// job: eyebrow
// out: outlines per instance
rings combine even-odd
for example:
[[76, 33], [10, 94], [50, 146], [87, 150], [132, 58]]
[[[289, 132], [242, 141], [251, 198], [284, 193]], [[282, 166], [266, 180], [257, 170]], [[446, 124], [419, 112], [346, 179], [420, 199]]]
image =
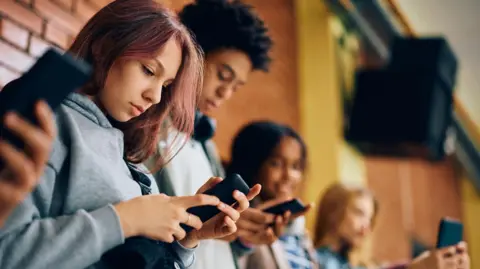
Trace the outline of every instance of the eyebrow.
[[159, 60], [155, 58], [156, 59], [154, 59], [156, 63], [159, 67], [160, 69], [165, 70], [165, 68], [162, 62]]
[[[165, 72], [165, 68], [162, 62], [156, 58], [155, 59], [154, 58], [155, 62], [162, 71], [163, 72]], [[175, 77], [174, 78], [170, 78], [166, 81], [174, 81]]]

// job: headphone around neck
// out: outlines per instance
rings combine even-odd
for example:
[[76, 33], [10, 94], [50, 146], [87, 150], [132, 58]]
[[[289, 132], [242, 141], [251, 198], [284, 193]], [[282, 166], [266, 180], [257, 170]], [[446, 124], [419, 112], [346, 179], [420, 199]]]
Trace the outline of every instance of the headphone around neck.
[[216, 128], [216, 121], [212, 118], [209, 117], [197, 110], [195, 113], [194, 131], [193, 135], [193, 139], [194, 139], [200, 142], [204, 142], [210, 139], [214, 136]]

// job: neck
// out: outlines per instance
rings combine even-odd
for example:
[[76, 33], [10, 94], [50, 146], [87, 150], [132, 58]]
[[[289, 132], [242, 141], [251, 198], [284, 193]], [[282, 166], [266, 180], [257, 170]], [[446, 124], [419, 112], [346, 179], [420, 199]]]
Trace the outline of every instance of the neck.
[[337, 236], [332, 235], [328, 235], [322, 240], [321, 245], [321, 246], [330, 248], [333, 251], [338, 253], [342, 248], [343, 244], [342, 245], [342, 240]]

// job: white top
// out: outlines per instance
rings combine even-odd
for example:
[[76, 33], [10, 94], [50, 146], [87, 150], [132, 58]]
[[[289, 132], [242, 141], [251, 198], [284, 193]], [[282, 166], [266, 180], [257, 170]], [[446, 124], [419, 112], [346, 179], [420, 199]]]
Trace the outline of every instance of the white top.
[[[166, 167], [173, 187], [176, 195], [181, 196], [193, 195], [208, 179], [214, 176], [212, 169], [207, 156], [204, 151], [201, 144], [194, 140], [189, 140], [184, 146], [170, 162]], [[233, 257], [229, 243], [221, 240], [203, 240], [195, 252], [196, 261], [192, 268], [197, 269], [235, 269], [234, 257]]]

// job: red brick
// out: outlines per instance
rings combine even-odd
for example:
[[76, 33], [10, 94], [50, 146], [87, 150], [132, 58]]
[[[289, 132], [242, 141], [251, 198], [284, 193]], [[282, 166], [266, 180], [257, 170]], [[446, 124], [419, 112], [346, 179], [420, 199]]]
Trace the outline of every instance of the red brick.
[[0, 40], [0, 62], [4, 65], [8, 66], [15, 70], [19, 72], [23, 72], [27, 70], [34, 62], [33, 58], [8, 44]]
[[69, 34], [77, 34], [82, 27], [83, 27], [83, 23], [81, 22], [74, 16], [60, 7], [56, 4], [51, 2], [48, 0], [36, 0], [34, 3], [35, 8], [42, 14], [46, 16], [50, 21], [54, 22], [69, 31]]
[[45, 35], [46, 39], [54, 43], [60, 47], [62, 48], [66, 48], [69, 43], [69, 36], [65, 31], [61, 29], [53, 23], [48, 23], [47, 26]]
[[27, 48], [28, 44], [29, 32], [25, 29], [22, 28], [8, 20], [5, 20], [5, 19], [0, 21], [0, 33], [2, 37], [14, 44], [22, 48]]
[[0, 87], [2, 87], [8, 83], [9, 82], [18, 77], [19, 77], [20, 74], [9, 70], [4, 67], [0, 66]]
[[37, 57], [41, 56], [51, 45], [46, 42], [45, 41], [34, 36], [32, 36], [30, 42], [30, 44], [29, 53], [34, 56]]
[[78, 14], [83, 20], [88, 21], [97, 11], [93, 4], [89, 4], [91, 3], [84, 1], [86, 0], [78, 0], [76, 10], [76, 14]]
[[24, 7], [18, 3], [16, 3], [12, 0], [0, 0], [0, 14], [3, 14], [8, 17], [23, 25], [37, 34], [41, 34], [43, 21], [41, 17], [38, 16], [33, 12]]

